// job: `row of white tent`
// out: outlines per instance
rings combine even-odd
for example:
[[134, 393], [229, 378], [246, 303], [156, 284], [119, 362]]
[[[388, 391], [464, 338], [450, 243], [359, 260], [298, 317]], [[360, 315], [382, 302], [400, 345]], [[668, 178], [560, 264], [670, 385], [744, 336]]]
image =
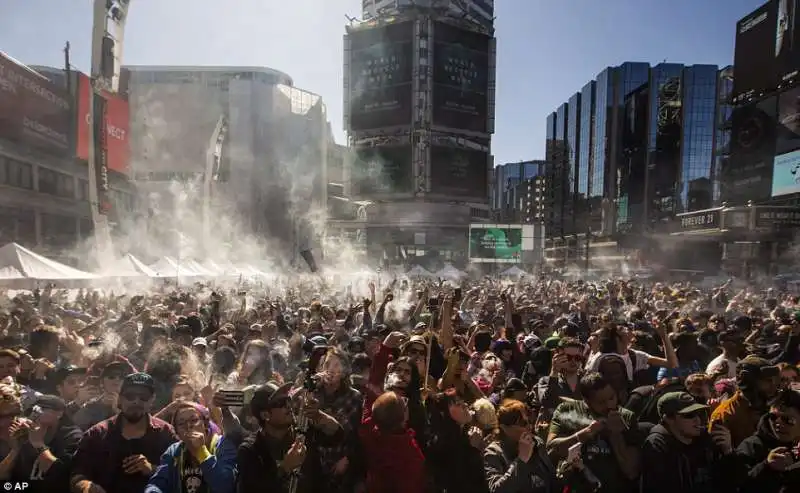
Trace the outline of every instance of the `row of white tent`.
[[[127, 254], [110, 268], [99, 274], [85, 272], [47, 258], [15, 243], [10, 243], [0, 248], [0, 286], [20, 285], [35, 281], [65, 282], [70, 281], [90, 281], [108, 278], [150, 278], [155, 279], [194, 278], [199, 279], [234, 278], [266, 278], [272, 276], [251, 265], [238, 265], [208, 261], [201, 263], [195, 260], [178, 260], [165, 256], [149, 266], [131, 254]], [[404, 276], [410, 279], [417, 278], [442, 279], [453, 281], [459, 281], [469, 276], [448, 263], [443, 268], [436, 272], [431, 272], [420, 266], [414, 266]], [[515, 265], [501, 273], [502, 277], [520, 277], [527, 274]]]
[[100, 274], [86, 272], [49, 259], [15, 243], [10, 243], [0, 248], [0, 285], [20, 285], [30, 281], [66, 282], [71, 281], [91, 281], [106, 278], [200, 278], [241, 277], [245, 278], [268, 277], [267, 274], [250, 265], [235, 265], [231, 263], [221, 264], [211, 261], [201, 264], [194, 260], [178, 261], [170, 257], [164, 257], [149, 266], [131, 254], [126, 255]]
[[[418, 265], [411, 268], [406, 274], [407, 277], [412, 278], [443, 279], [450, 281], [458, 281], [468, 277], [468, 274], [459, 270], [450, 264], [446, 264], [443, 268], [438, 271], [433, 273]], [[517, 278], [528, 275], [525, 271], [515, 265], [500, 273], [500, 277], [513, 278]]]

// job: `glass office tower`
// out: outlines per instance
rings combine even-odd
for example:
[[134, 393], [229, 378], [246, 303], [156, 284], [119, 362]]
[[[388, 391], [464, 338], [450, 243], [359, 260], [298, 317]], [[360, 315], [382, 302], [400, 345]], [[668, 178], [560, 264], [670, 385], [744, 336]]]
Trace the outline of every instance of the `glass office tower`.
[[[679, 213], [711, 207], [715, 204], [715, 133], [718, 127], [718, 68], [711, 65], [684, 66], [680, 64], [664, 63], [651, 67], [648, 63], [626, 62], [619, 66], [605, 69], [547, 118], [548, 160], [553, 168], [548, 185], [551, 194], [555, 229], [549, 230], [554, 236], [584, 233], [587, 228], [606, 236], [616, 233], [641, 233], [662, 228]], [[581, 214], [582, 197], [588, 197], [588, 214]], [[560, 162], [559, 143], [565, 152]]]
[[575, 93], [569, 100], [567, 104], [567, 141], [566, 143], [568, 152], [567, 159], [567, 165], [565, 170], [566, 176], [566, 189], [565, 204], [567, 207], [567, 212], [565, 215], [565, 228], [571, 232], [575, 231], [575, 222], [577, 186], [577, 177], [581, 146], [580, 137], [581, 133], [580, 129], [581, 119], [581, 93]]
[[714, 139], [717, 126], [717, 113], [708, 110], [717, 106], [718, 67], [711, 65], [695, 65], [684, 68], [683, 81], [684, 86], [683, 101], [683, 128], [681, 156], [681, 176], [679, 186], [679, 197], [676, 205], [677, 213], [706, 209], [712, 207], [714, 194], [712, 184], [714, 160]]
[[584, 224], [587, 219], [586, 215], [589, 211], [589, 183], [591, 170], [594, 127], [591, 122], [595, 111], [595, 82], [591, 81], [582, 88], [580, 95], [581, 106], [580, 111], [580, 143], [578, 159], [577, 175], [576, 215], [578, 224]]

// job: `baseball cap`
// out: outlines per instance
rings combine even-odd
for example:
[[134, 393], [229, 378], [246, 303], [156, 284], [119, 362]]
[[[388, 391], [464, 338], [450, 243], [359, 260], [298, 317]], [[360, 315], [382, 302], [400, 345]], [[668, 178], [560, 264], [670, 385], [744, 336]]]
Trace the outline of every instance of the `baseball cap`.
[[657, 402], [657, 408], [659, 415], [689, 414], [701, 410], [708, 409], [708, 406], [698, 403], [689, 393], [683, 392], [670, 392], [661, 396]]
[[766, 359], [752, 355], [749, 355], [740, 361], [737, 367], [737, 374], [750, 374], [757, 378], [768, 377], [772, 377], [780, 375], [780, 369], [776, 366], [770, 364]]
[[255, 417], [259, 416], [261, 412], [268, 410], [281, 400], [285, 398], [289, 398], [289, 393], [292, 387], [291, 383], [280, 385], [273, 381], [270, 381], [256, 388], [250, 401], [251, 412]]
[[105, 377], [111, 375], [120, 375], [118, 376], [123, 377], [128, 373], [129, 369], [127, 365], [119, 361], [113, 361], [107, 364], [106, 364], [101, 373], [101, 377]]
[[68, 364], [57, 368], [53, 374], [53, 381], [55, 384], [59, 384], [63, 382], [67, 378], [71, 375], [84, 375], [87, 373], [87, 369], [70, 364]]
[[206, 338], [202, 337], [196, 337], [198, 338], [194, 338], [191, 345], [194, 346], [202, 346], [207, 347], [208, 344]]
[[155, 392], [155, 384], [153, 378], [149, 374], [142, 372], [138, 372], [127, 375], [123, 380], [120, 393], [124, 393], [126, 389], [134, 387], [142, 387], [147, 389], [152, 392]]
[[66, 410], [66, 404], [64, 400], [60, 397], [55, 395], [48, 395], [44, 394], [37, 397], [35, 404], [36, 405], [43, 409], [47, 409], [55, 411], [62, 411], [62, 412]]

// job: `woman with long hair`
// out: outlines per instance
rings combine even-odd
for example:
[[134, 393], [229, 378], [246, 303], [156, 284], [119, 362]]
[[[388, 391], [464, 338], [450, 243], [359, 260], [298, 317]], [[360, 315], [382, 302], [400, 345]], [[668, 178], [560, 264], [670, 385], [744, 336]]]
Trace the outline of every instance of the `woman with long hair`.
[[255, 339], [246, 343], [240, 357], [235, 370], [230, 375], [228, 379], [228, 385], [238, 385], [261, 384], [271, 380], [273, 372], [272, 363], [269, 346], [262, 340]]
[[[427, 463], [433, 475], [437, 492], [488, 493], [489, 489], [484, 472], [482, 455], [485, 443], [482, 431], [473, 425], [473, 418], [468, 404], [458, 394], [456, 390], [451, 388], [442, 393], [434, 394], [428, 399], [426, 407], [429, 411], [431, 436], [427, 448]], [[459, 471], [458, 475], [453, 473]]]

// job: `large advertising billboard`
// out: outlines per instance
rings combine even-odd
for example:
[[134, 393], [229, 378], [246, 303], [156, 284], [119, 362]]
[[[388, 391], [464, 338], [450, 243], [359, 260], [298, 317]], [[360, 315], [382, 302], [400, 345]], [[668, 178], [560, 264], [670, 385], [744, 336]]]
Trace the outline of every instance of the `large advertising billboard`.
[[798, 193], [800, 193], [800, 150], [790, 152], [776, 156], [774, 160], [771, 195], [774, 197]]
[[777, 10], [775, 1], [770, 1], [739, 21], [737, 27], [735, 43], [734, 62], [733, 102], [741, 101], [773, 89], [777, 86], [777, 71], [776, 52], [780, 50], [780, 38], [777, 34]]
[[351, 168], [351, 186], [353, 195], [357, 197], [369, 197], [378, 195], [407, 194], [412, 193], [413, 187], [412, 148], [410, 144], [402, 145], [362, 147], [356, 147]]
[[[127, 174], [130, 160], [129, 133], [129, 106], [127, 101], [115, 95], [104, 93], [103, 96], [106, 101], [105, 109], [106, 117], [105, 128], [107, 140], [107, 147], [108, 169], [117, 172]], [[89, 133], [91, 126], [91, 117], [89, 109], [89, 100], [91, 89], [91, 82], [88, 76], [78, 73], [78, 93], [76, 142], [76, 154], [79, 159], [88, 160], [88, 149]]]
[[467, 149], [433, 145], [430, 152], [431, 162], [431, 176], [430, 191], [434, 194], [439, 194], [486, 200], [488, 195], [489, 153], [479, 150]]
[[783, 154], [800, 148], [800, 86], [782, 93], [778, 97], [778, 121], [776, 143], [776, 154]]
[[773, 160], [775, 153], [777, 97], [770, 97], [757, 103], [734, 109], [732, 117], [731, 150], [730, 156], [722, 171], [722, 200], [740, 203], [750, 200], [757, 201], [769, 198], [771, 193]]
[[412, 106], [413, 31], [414, 25], [412, 21], [351, 31], [349, 35], [350, 43], [350, 128], [355, 131], [397, 126], [410, 125], [412, 120]]
[[772, 0], [776, 14], [775, 59], [778, 83], [787, 81], [797, 76], [800, 69], [800, 21], [797, 17], [800, 13], [800, 0]]
[[70, 114], [70, 101], [66, 91], [30, 69], [19, 64], [0, 51], [0, 137], [22, 144], [59, 154], [69, 150]]
[[433, 76], [433, 124], [455, 129], [479, 132], [487, 132], [488, 118], [489, 62], [491, 37], [485, 34], [467, 30], [442, 22], [435, 22], [434, 27]]
[[523, 241], [523, 235], [522, 226], [518, 225], [470, 225], [469, 256], [471, 262], [498, 263], [518, 263], [522, 261]]

